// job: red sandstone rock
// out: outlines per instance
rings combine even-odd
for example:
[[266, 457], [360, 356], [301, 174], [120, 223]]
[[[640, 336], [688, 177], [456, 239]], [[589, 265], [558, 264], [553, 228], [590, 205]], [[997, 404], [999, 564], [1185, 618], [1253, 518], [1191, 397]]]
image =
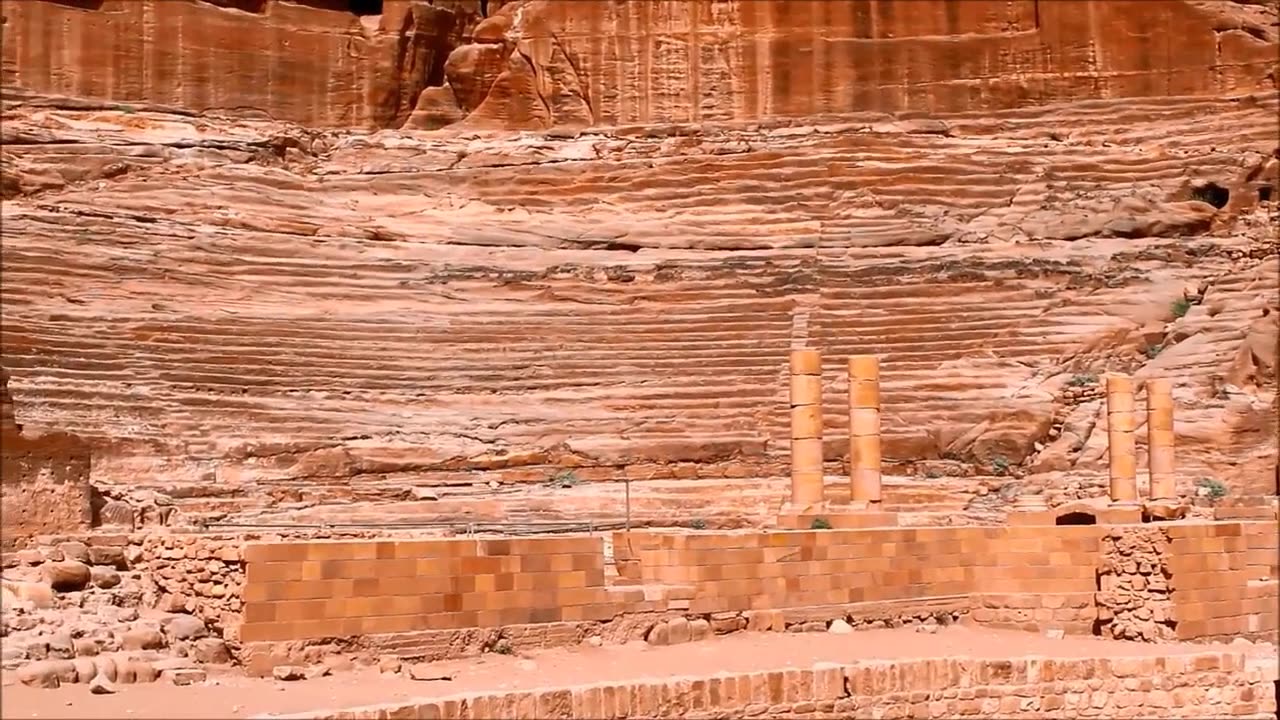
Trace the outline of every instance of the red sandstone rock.
[[42, 568], [46, 579], [52, 589], [59, 592], [69, 592], [82, 590], [89, 584], [92, 574], [90, 567], [77, 561], [63, 561], [47, 563]]

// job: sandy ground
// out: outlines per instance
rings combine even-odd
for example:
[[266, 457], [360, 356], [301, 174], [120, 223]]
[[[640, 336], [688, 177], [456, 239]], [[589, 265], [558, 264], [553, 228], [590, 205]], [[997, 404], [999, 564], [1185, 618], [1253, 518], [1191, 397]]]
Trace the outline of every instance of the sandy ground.
[[438, 675], [452, 675], [452, 681], [414, 681], [399, 675], [380, 675], [375, 670], [361, 669], [323, 678], [288, 683], [233, 675], [212, 678], [203, 685], [178, 687], [163, 683], [119, 687], [117, 695], [92, 696], [82, 684], [48, 691], [7, 683], [0, 698], [0, 714], [7, 720], [21, 718], [242, 718], [263, 713], [291, 713], [323, 708], [350, 707], [476, 691], [564, 686], [655, 677], [706, 676], [722, 671], [745, 672], [790, 667], [806, 667], [818, 662], [851, 662], [859, 660], [956, 656], [1004, 658], [1032, 655], [1055, 657], [1149, 656], [1202, 652], [1219, 646], [1183, 644], [1151, 645], [1072, 637], [1057, 639], [1026, 633], [951, 627], [931, 635], [903, 629], [862, 631], [846, 635], [814, 634], [742, 633], [708, 641], [660, 648], [641, 643], [616, 646], [557, 649], [519, 657], [495, 655], [437, 663]]

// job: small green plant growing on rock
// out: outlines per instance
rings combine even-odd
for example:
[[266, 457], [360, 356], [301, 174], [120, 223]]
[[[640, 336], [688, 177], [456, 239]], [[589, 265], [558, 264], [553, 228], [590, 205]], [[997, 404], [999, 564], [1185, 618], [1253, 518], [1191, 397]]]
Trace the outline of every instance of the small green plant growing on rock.
[[561, 470], [552, 475], [547, 484], [551, 487], [556, 488], [571, 488], [579, 485], [581, 481], [572, 470]]
[[992, 469], [994, 474], [998, 476], [1003, 476], [1008, 474], [1010, 467], [1010, 462], [1004, 455], [994, 456], [992, 460]]
[[700, 518], [694, 518], [689, 523], [689, 528], [696, 530], [705, 530], [707, 527], [707, 523], [704, 519]]
[[1204, 477], [1196, 481], [1196, 487], [1200, 489], [1201, 495], [1207, 498], [1211, 501], [1215, 501], [1224, 497], [1228, 494], [1228, 490], [1226, 486], [1216, 479]]
[[832, 525], [828, 519], [824, 517], [817, 517], [812, 520], [810, 528], [814, 530], [827, 530], [832, 529]]
[[1162, 344], [1154, 344], [1146, 347], [1144, 351], [1148, 359], [1155, 359], [1166, 347]]
[[1175, 319], [1184, 317], [1189, 311], [1193, 303], [1188, 298], [1184, 297], [1174, 301], [1171, 306], [1171, 311]]
[[1098, 382], [1098, 376], [1093, 373], [1074, 374], [1067, 382], [1067, 385], [1073, 387], [1083, 387], [1096, 385]]

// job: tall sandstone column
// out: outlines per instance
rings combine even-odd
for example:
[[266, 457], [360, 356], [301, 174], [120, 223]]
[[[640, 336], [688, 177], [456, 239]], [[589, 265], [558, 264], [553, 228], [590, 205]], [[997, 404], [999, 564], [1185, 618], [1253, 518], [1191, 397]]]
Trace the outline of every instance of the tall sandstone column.
[[1146, 383], [1147, 403], [1147, 428], [1150, 483], [1150, 500], [1169, 500], [1175, 498], [1174, 451], [1174, 408], [1172, 394], [1172, 381], [1166, 378], [1148, 379]]
[[878, 505], [881, 501], [882, 482], [881, 474], [880, 400], [878, 357], [871, 355], [851, 356], [848, 362], [849, 384], [850, 465], [852, 501], [856, 504]]
[[823, 467], [821, 355], [818, 350], [800, 349], [791, 351], [790, 360], [791, 447], [791, 504], [798, 508], [820, 504], [824, 498]]
[[1113, 375], [1107, 377], [1107, 399], [1110, 485], [1110, 498], [1112, 503], [1129, 505], [1137, 502], [1135, 425], [1133, 379], [1127, 376]]

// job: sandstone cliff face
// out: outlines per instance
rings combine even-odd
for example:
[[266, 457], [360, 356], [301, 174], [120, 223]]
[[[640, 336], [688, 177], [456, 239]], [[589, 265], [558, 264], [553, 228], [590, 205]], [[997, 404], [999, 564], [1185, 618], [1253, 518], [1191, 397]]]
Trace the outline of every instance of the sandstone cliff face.
[[[1078, 3], [965, 3], [959, 6], [912, 3], [911, 23], [895, 3], [574, 3], [485, 3], [384, 2], [381, 16], [355, 16], [333, 2], [103, 3], [6, 5], [3, 207], [3, 354], [20, 420], [29, 430], [64, 429], [95, 443], [94, 483], [164, 488], [193, 512], [234, 513], [255, 503], [402, 498], [414, 484], [465, 486], [496, 481], [534, 487], [573, 467], [543, 492], [475, 490], [476, 504], [446, 499], [405, 514], [549, 518], [584, 512], [620, 515], [620, 498], [572, 481], [637, 479], [636, 511], [669, 521], [673, 502], [687, 515], [767, 517], [780, 499], [787, 449], [785, 359], [790, 346], [818, 346], [826, 355], [829, 471], [841, 472], [845, 355], [881, 354], [890, 502], [954, 510], [990, 489], [1043, 484], [1064, 498], [1095, 493], [1105, 472], [1105, 420], [1096, 384], [1106, 370], [1175, 377], [1181, 488], [1214, 476], [1240, 495], [1272, 491], [1276, 460], [1277, 178], [1277, 95], [1256, 56], [1220, 54], [1274, 46], [1273, 6], [1212, 12], [1190, 3]], [[312, 32], [271, 31], [249, 69], [299, 62], [282, 43], [344, 39], [351, 75], [212, 73], [174, 93], [209, 93], [308, 124], [472, 128], [464, 132], [328, 130], [247, 115], [237, 119], [138, 105], [101, 107], [46, 95], [27, 57], [32, 28], [120, 22], [147, 11], [220, 19], [217, 34], [186, 36], [182, 73], [209, 62], [199, 43], [304, 20]], [[1049, 37], [1094, 59], [1081, 71], [1071, 53], [1044, 50], [1037, 73], [1019, 71], [1014, 47]], [[114, 92], [71, 83], [59, 93], [171, 103], [199, 111], [229, 103]], [[1189, 37], [1186, 52], [1137, 54], [1135, 36], [1165, 38], [1138, 18]], [[813, 75], [814, 48], [864, 51]], [[612, 127], [513, 134], [484, 129], [611, 123]], [[382, 73], [363, 64], [382, 40], [395, 48]], [[155, 77], [148, 64], [91, 77]], [[529, 22], [550, 45], [509, 39]], [[756, 30], [697, 30], [729, 19]], [[701, 47], [698, 66], [672, 57]], [[442, 98], [428, 123], [423, 97]], [[646, 38], [623, 56], [621, 38]], [[122, 24], [92, 37], [123, 38]], [[1132, 33], [1107, 35], [1112, 20]]]
[[5, 80], [37, 92], [117, 102], [161, 104], [199, 112], [253, 113], [314, 126], [544, 128], [548, 127], [737, 120], [870, 111], [931, 113], [1023, 107], [1068, 100], [1210, 95], [1276, 86], [1274, 5], [1174, 0], [914, 0], [908, 3], [889, 0], [656, 0], [641, 2], [542, 0], [37, 0], [6, 4], [3, 70]]

